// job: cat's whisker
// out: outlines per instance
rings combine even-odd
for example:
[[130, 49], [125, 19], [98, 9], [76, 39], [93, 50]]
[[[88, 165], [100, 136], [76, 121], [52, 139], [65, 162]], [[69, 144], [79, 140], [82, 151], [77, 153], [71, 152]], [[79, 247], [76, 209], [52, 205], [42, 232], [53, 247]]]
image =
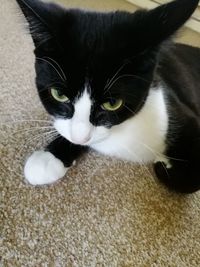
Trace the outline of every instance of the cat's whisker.
[[[44, 137], [46, 142], [46, 139], [48, 142], [47, 138], [53, 137], [52, 138], [57, 135], [58, 135], [57, 131], [55, 130], [52, 131], [40, 133], [36, 135], [33, 138], [32, 136], [27, 140], [26, 141], [21, 147], [20, 145], [19, 154], [18, 152], [19, 156], [23, 151], [25, 147], [26, 148], [31, 144], [33, 144], [33, 142], [38, 140], [38, 138], [40, 142], [41, 140], [41, 145]], [[38, 146], [38, 143], [37, 144]]]
[[24, 133], [28, 133], [41, 130], [48, 129], [50, 130], [55, 128], [53, 126], [49, 126], [45, 127], [46, 126], [42, 127], [31, 127], [28, 129], [24, 129], [16, 131], [13, 132], [16, 133], [20, 133], [20, 132]]
[[[146, 144], [142, 142], [137, 139], [137, 142], [144, 146], [150, 151], [156, 155], [158, 157], [165, 158], [171, 160], [169, 159], [179, 161], [185, 162], [187, 161], [183, 159], [173, 158], [175, 157], [170, 157], [161, 153], [157, 151], [156, 151], [152, 148]], [[135, 112], [133, 111], [125, 105], [125, 107], [133, 113], [134, 116], [135, 114]]]
[[[157, 158], [158, 157], [165, 158], [170, 160], [170, 159], [172, 160], [185, 162], [187, 161], [183, 159], [173, 158], [175, 157], [170, 157], [161, 153], [157, 151], [156, 151], [152, 148], [146, 144], [138, 140], [137, 141], [137, 142], [144, 146], [150, 151], [155, 154]], [[137, 113], [135, 112], [125, 105], [124, 104], [125, 108], [126, 108], [134, 115]]]
[[[137, 57], [135, 56], [133, 57], [129, 60], [127, 58], [126, 62], [124, 62], [116, 72], [111, 79], [108, 79], [104, 88], [104, 90], [109, 87], [110, 89], [110, 85], [114, 80], [120, 72], [126, 65], [131, 64], [133, 59]], [[143, 55], [146, 51], [146, 49], [144, 50], [137, 55]], [[145, 79], [139, 76], [135, 75], [133, 76], [144, 80]], [[151, 82], [147, 80], [146, 80], [144, 81]], [[156, 63], [156, 60], [153, 62]]]
[[[147, 145], [146, 145], [143, 143], [138, 141], [141, 145], [145, 146], [147, 149], [148, 150], [154, 155], [155, 159], [160, 157], [161, 158], [166, 158], [164, 155], [152, 149]], [[161, 161], [161, 163], [166, 172], [169, 178], [169, 175], [166, 165], [164, 164], [165, 163]]]
[[57, 133], [52, 134], [54, 133], [51, 134], [46, 136], [41, 137], [44, 139], [45, 146], [49, 144], [54, 140], [58, 138], [60, 135]]
[[62, 80], [63, 81], [65, 82], [66, 81], [65, 77], [62, 76], [62, 75], [54, 65], [46, 59], [44, 58], [36, 57], [36, 60], [40, 60], [45, 62], [49, 64], [56, 72]]
[[58, 81], [52, 81], [52, 82], [46, 85], [45, 86], [44, 88], [39, 90], [39, 92], [43, 92], [49, 90], [50, 87], [51, 89], [52, 85], [54, 87], [58, 87], [60, 84], [62, 87], [66, 87], [66, 83]]
[[130, 63], [128, 60], [127, 62], [123, 63], [120, 67], [116, 72], [113, 77], [109, 80], [108, 81], [104, 89], [110, 86], [110, 85], [119, 73], [126, 65]]
[[103, 89], [106, 89], [104, 92], [105, 95], [115, 83], [120, 79], [126, 77], [132, 77], [143, 81], [147, 83], [149, 83], [152, 81], [149, 81], [139, 76], [131, 74], [124, 74], [116, 78], [113, 82], [109, 84], [109, 87], [108, 85]]
[[46, 58], [52, 61], [57, 65], [61, 72], [65, 80], [67, 80], [66, 76], [63, 70], [59, 64], [57, 63], [59, 62], [57, 62], [53, 59], [49, 57], [43, 57]]
[[[36, 119], [29, 117], [31, 118], [27, 117], [26, 121], [25, 119], [16, 120], [18, 123], [18, 121], [22, 122], [20, 121], [25, 122], [49, 122], [47, 123], [51, 122], [51, 120], [41, 119]], [[5, 113], [3, 114], [4, 116], [11, 115], [12, 116], [14, 114], [10, 113]]]
[[153, 81], [149, 80], [148, 80], [140, 76], [133, 74], [125, 74], [125, 77], [132, 77], [143, 81], [147, 83], [151, 83]]
[[5, 122], [0, 122], [0, 125], [4, 125], [9, 124], [7, 125], [11, 124], [15, 124], [26, 123], [24, 124], [29, 123], [43, 123], [47, 124], [48, 123], [49, 125], [53, 125], [49, 123], [52, 123], [52, 121], [44, 120], [9, 120], [11, 121], [7, 121], [4, 123]]
[[[28, 139], [26, 139], [25, 143], [24, 143], [19, 147], [17, 155], [22, 155], [24, 150], [25, 149], [31, 144], [33, 143], [31, 142], [39, 141], [37, 140], [41, 141], [41, 138], [46, 137], [47, 143], [49, 139], [50, 140], [53, 140], [51, 139], [58, 137], [56, 136], [60, 136], [59, 135], [55, 129], [54, 131], [44, 132], [46, 133], [41, 133], [33, 137], [32, 136]], [[21, 174], [17, 172], [16, 173], [16, 169], [15, 171], [13, 166], [13, 169], [10, 165], [9, 170], [10, 171], [16, 174], [23, 179], [24, 179], [24, 175], [22, 175], [23, 171], [23, 166], [22, 168], [22, 172]], [[15, 161], [16, 160], [12, 161], [15, 162]], [[38, 146], [38, 143], [37, 144]]]
[[157, 151], [156, 151], [146, 144], [141, 142], [138, 140], [139, 143], [144, 146], [150, 151], [156, 155], [157, 157], [164, 158], [171, 160], [178, 161], [187, 162], [187, 161], [183, 159], [173, 158], [175, 157], [170, 157]]
[[[165, 158], [170, 160], [170, 159], [174, 160], [181, 161], [185, 162], [185, 160], [169, 157], [163, 154], [156, 151], [144, 143], [139, 141], [138, 139], [137, 142], [144, 146], [145, 146], [145, 148], [151, 152], [155, 157], [155, 159], [160, 157], [161, 158]], [[134, 156], [134, 157], [138, 158], [138, 162], [141, 167], [145, 167], [148, 172], [151, 176], [152, 178], [152, 173], [151, 175], [148, 169], [145, 164], [145, 163], [142, 162], [142, 164], [141, 164], [141, 160], [134, 152], [129, 150], [129, 149], [124, 146], [120, 144], [119, 144], [122, 148], [126, 150], [129, 154]], [[164, 162], [161, 161], [161, 163], [167, 174], [169, 176], [168, 170], [164, 163]]]
[[55, 134], [58, 135], [58, 133], [55, 129], [47, 132], [42, 132], [35, 136], [34, 135], [32, 139], [31, 140], [31, 141], [37, 139], [38, 138], [42, 138], [40, 139], [45, 138], [45, 141], [47, 137], [51, 137], [55, 135]]
[[128, 110], [134, 115], [136, 114], [134, 111], [124, 104], [124, 107]]

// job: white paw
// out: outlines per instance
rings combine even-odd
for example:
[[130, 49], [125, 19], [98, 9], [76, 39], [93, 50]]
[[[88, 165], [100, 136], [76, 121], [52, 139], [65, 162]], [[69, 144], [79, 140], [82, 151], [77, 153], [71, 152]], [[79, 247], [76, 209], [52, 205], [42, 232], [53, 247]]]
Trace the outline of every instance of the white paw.
[[56, 181], [64, 176], [67, 170], [61, 160], [57, 159], [52, 153], [45, 151], [36, 151], [29, 157], [25, 165], [24, 171], [25, 177], [28, 182], [33, 185], [39, 185], [50, 184]]

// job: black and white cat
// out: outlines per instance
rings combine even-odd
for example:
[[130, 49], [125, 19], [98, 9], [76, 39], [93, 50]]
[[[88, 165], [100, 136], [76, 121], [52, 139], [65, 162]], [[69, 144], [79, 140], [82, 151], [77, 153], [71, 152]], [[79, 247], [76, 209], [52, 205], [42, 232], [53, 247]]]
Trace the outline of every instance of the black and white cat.
[[79, 156], [90, 147], [104, 154], [140, 163], [154, 162], [155, 175], [170, 188], [179, 192], [190, 193], [200, 189], [200, 49], [180, 44], [174, 44], [168, 39], [184, 24], [194, 11], [198, 4], [199, 0], [177, 0], [149, 11], [141, 10], [131, 13], [121, 11], [105, 13], [93, 12], [73, 9], [69, 10], [54, 4], [44, 3], [38, 0], [17, 0], [29, 24], [32, 37], [35, 45], [36, 66], [36, 82], [40, 98], [45, 108], [54, 117], [54, 125], [60, 136], [55, 140], [43, 151], [34, 152], [27, 161], [25, 167], [25, 177], [32, 185], [50, 184], [64, 176], [68, 169]]

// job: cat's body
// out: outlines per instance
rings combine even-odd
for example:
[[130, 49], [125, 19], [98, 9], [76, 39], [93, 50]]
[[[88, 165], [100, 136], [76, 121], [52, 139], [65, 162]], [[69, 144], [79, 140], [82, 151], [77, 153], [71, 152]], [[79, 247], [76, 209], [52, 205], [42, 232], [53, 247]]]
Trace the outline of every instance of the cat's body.
[[144, 163], [153, 162], [159, 158], [164, 154], [166, 146], [165, 142], [168, 128], [168, 117], [164, 97], [164, 89], [160, 86], [150, 90], [145, 104], [140, 112], [133, 117], [128, 120], [117, 126], [112, 127], [109, 137], [102, 141], [91, 145], [91, 147], [100, 152], [104, 154], [140, 163]]
[[[61, 136], [55, 140], [48, 146], [46, 151], [35, 152], [28, 160], [25, 167], [25, 175], [31, 184], [44, 184], [53, 182], [62, 177], [77, 157], [89, 147], [94, 149], [104, 154], [140, 163], [153, 162], [156, 173], [159, 179], [171, 188], [181, 192], [192, 192], [200, 188], [200, 128], [199, 124], [200, 118], [200, 49], [180, 44], [163, 43], [189, 18], [199, 1], [183, 0], [178, 0], [151, 11], [140, 11], [133, 14], [125, 12], [109, 13], [96, 13], [73, 10], [68, 11], [57, 6], [46, 5], [38, 1], [18, 1], [31, 26], [37, 26], [32, 33], [33, 39], [36, 46], [36, 82], [42, 102], [49, 113], [54, 116], [54, 127]], [[51, 16], [56, 8], [56, 18]], [[134, 39], [130, 36], [132, 30]], [[175, 12], [180, 9], [179, 15]], [[63, 25], [68, 25], [66, 30]]]

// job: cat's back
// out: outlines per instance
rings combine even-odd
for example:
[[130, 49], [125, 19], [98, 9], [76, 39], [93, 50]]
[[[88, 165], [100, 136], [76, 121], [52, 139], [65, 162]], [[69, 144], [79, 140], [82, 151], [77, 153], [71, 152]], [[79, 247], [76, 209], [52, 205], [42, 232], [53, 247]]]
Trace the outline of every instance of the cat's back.
[[166, 78], [166, 73], [170, 74], [169, 78], [173, 73], [174, 75], [174, 71], [180, 75], [182, 74], [186, 71], [194, 75], [198, 73], [199, 75], [200, 67], [200, 48], [184, 44], [178, 43], [173, 43], [168, 46], [161, 49], [159, 64], [160, 66], [159, 70], [162, 75]]
[[176, 43], [167, 48], [165, 48], [161, 51], [159, 63], [157, 71], [159, 75], [164, 82], [167, 86], [167, 90], [169, 94], [177, 97], [180, 101], [180, 102], [184, 103], [192, 109], [196, 111], [196, 113], [200, 114], [200, 48], [194, 47], [187, 45]]

